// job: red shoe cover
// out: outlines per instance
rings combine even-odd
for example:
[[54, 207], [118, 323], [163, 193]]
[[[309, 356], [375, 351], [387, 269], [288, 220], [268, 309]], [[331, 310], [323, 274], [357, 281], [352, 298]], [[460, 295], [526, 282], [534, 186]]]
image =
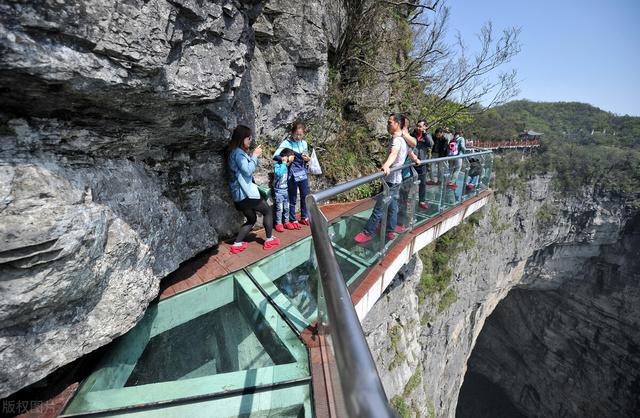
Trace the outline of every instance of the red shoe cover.
[[271, 249], [281, 244], [279, 238], [275, 237], [271, 240], [265, 240], [263, 247], [264, 251], [265, 250]]
[[372, 238], [373, 237], [369, 236], [362, 231], [357, 235], [354, 238], [355, 241], [359, 243], [365, 243], [371, 240]]
[[248, 247], [248, 243], [246, 242], [242, 242], [240, 246], [238, 246], [232, 245], [230, 248], [230, 252], [233, 254], [237, 254], [243, 251]]

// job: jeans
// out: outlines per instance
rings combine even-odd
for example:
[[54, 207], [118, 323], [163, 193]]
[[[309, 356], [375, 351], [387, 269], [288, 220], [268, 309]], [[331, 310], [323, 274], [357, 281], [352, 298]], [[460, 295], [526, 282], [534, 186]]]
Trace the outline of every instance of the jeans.
[[[393, 184], [395, 183], [386, 182], [389, 187], [390, 200], [387, 215], [387, 219], [386, 232], [395, 232], [398, 213], [398, 200], [401, 183]], [[377, 197], [375, 206], [371, 215], [365, 226], [364, 231], [366, 235], [370, 236], [374, 234], [377, 225], [380, 223], [384, 207], [384, 194], [380, 193]]]
[[419, 202], [424, 202], [426, 199], [426, 185], [428, 166], [427, 164], [426, 164], [419, 167], [418, 168], [419, 190]]
[[[399, 224], [403, 225], [405, 228], [411, 223], [411, 219], [409, 217], [409, 212], [410, 196], [413, 184], [412, 180], [404, 179], [399, 188], [398, 211], [396, 225]], [[412, 198], [410, 202], [413, 202]], [[419, 184], [422, 186], [422, 183]]]
[[[428, 168], [428, 164], [421, 165], [417, 168], [419, 181], [419, 201], [422, 202], [426, 200], [426, 183]], [[425, 160], [429, 158], [429, 149], [425, 147], [418, 147], [417, 151], [419, 155], [417, 155], [420, 160]]]
[[462, 159], [457, 159], [455, 160], [450, 160], [449, 163], [450, 172], [452, 172], [452, 174], [449, 180], [449, 182], [454, 183], [456, 183], [461, 170], [462, 164]]
[[275, 224], [277, 225], [289, 222], [289, 199], [288, 190], [275, 190]]
[[295, 212], [297, 200], [297, 195], [298, 189], [300, 192], [300, 196], [301, 202], [300, 201], [301, 218], [308, 218], [308, 212], [306, 207], [306, 203], [305, 199], [308, 193], [308, 179], [296, 181], [292, 175], [288, 181], [289, 212], [289, 217], [292, 222], [296, 220]]

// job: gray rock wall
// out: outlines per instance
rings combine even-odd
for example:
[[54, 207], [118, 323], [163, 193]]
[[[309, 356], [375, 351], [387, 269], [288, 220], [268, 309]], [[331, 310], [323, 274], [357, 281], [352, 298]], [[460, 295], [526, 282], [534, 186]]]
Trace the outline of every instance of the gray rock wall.
[[640, 216], [627, 226], [619, 241], [612, 245], [592, 246], [589, 242], [547, 247], [531, 259], [527, 266], [523, 283], [509, 294], [488, 320], [469, 359], [469, 370], [497, 383], [505, 392], [507, 398], [527, 416], [633, 417], [640, 409], [640, 239]]
[[[518, 287], [543, 288], [556, 287], [574, 277], [583, 256], [598, 254], [603, 247], [617, 242], [633, 212], [622, 200], [588, 190], [581, 199], [552, 194], [549, 177], [536, 177], [528, 182], [524, 192], [496, 195], [497, 200], [484, 209], [484, 215], [474, 233], [475, 244], [471, 250], [462, 253], [451, 261], [454, 275], [452, 287], [456, 293], [456, 300], [442, 312], [438, 314], [435, 301], [428, 299], [420, 305], [415, 294], [422, 270], [419, 262], [396, 280], [396, 286], [379, 300], [367, 316], [363, 325], [387, 394], [391, 398], [399, 396], [410, 410], [428, 416], [451, 417], [455, 415], [458, 395], [467, 367], [467, 361], [487, 318], [510, 290]], [[536, 260], [546, 248], [570, 248], [578, 243], [582, 249], [579, 257], [571, 257], [569, 253], [556, 252], [561, 262], [543, 273], [535, 272]], [[544, 214], [550, 203], [559, 208], [549, 222]]]
[[0, 380], [0, 398], [46, 376], [51, 371], [103, 345], [132, 328], [157, 293], [159, 279], [175, 269], [182, 262], [231, 234], [243, 220], [231, 206], [224, 171], [222, 151], [234, 126], [241, 122], [255, 129], [259, 135], [281, 137], [286, 123], [297, 117], [311, 117], [323, 103], [327, 80], [327, 49], [340, 35], [341, 2], [325, 0], [299, 2], [282, 0], [257, 1], [129, 0], [0, 1]]

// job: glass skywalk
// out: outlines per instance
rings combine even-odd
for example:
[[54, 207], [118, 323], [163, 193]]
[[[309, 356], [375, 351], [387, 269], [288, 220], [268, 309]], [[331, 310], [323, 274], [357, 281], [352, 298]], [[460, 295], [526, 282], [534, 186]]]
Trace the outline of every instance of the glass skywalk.
[[[300, 337], [301, 331], [318, 321], [328, 327], [327, 309], [312, 240], [309, 236], [237, 272], [151, 304], [143, 318], [132, 330], [116, 341], [65, 409], [62, 417], [98, 413], [109, 416], [172, 417], [234, 417], [238, 416], [311, 417], [313, 413], [308, 352]], [[424, 198], [428, 205], [420, 205], [418, 173], [413, 167], [405, 170], [403, 183], [398, 193], [399, 213], [398, 228], [393, 240], [385, 235], [386, 216], [390, 203], [390, 195], [384, 185], [378, 195], [352, 204], [326, 226], [337, 264], [347, 287], [352, 289], [370, 268], [379, 262], [392, 245], [405, 234], [487, 189], [491, 177], [492, 154], [479, 155], [481, 170], [475, 178], [469, 176], [471, 165], [465, 157], [458, 178], [452, 179], [449, 161], [432, 162], [427, 169], [438, 177], [438, 184], [427, 186]], [[372, 240], [363, 244], [356, 243], [353, 238], [364, 228], [377, 199], [383, 199], [383, 219]], [[447, 187], [449, 182], [457, 184], [455, 188]], [[331, 344], [332, 335], [327, 335], [327, 341]]]

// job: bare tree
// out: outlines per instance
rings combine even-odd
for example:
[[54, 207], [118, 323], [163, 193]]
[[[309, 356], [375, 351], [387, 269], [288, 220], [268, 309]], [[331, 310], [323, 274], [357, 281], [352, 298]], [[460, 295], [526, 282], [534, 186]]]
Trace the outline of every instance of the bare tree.
[[503, 103], [517, 94], [517, 71], [502, 72], [496, 71], [502, 66], [510, 61], [520, 50], [519, 35], [520, 29], [515, 27], [503, 30], [497, 37], [495, 33], [491, 22], [486, 22], [482, 27], [478, 36], [480, 47], [478, 51], [470, 57], [467, 46], [458, 33], [456, 45], [450, 46], [444, 49], [445, 53], [433, 53], [435, 59], [422, 67], [422, 72], [418, 75], [424, 82], [425, 88], [424, 93], [432, 98], [430, 114], [440, 114], [439, 109], [445, 102], [452, 101], [461, 105], [453, 112], [441, 114], [440, 118], [444, 120], [462, 112], [468, 112], [471, 108], [480, 109], [477, 104], [484, 102], [484, 108], [489, 108]]
[[[414, 113], [431, 115], [432, 123], [439, 123], [463, 113], [469, 113], [482, 108], [476, 105], [482, 102], [488, 108], [505, 102], [517, 93], [517, 71], [499, 72], [499, 68], [510, 61], [520, 50], [519, 29], [515, 27], [504, 30], [496, 34], [491, 22], [484, 23], [478, 35], [480, 45], [478, 51], [473, 54], [458, 33], [455, 43], [446, 43], [446, 36], [450, 12], [444, 0], [344, 0], [345, 14], [343, 37], [336, 48], [333, 65], [339, 69], [341, 88], [362, 88], [363, 74], [370, 73], [377, 77], [376, 83], [392, 83], [410, 80], [414, 85], [414, 91], [397, 91], [395, 97], [390, 97], [391, 105], [395, 107], [406, 105], [407, 101], [413, 104], [414, 109], [402, 109]], [[387, 60], [381, 60], [380, 47], [386, 43], [392, 47], [400, 25], [389, 25], [390, 17], [399, 17], [411, 26], [413, 34], [412, 48], [397, 54], [392, 66]]]

